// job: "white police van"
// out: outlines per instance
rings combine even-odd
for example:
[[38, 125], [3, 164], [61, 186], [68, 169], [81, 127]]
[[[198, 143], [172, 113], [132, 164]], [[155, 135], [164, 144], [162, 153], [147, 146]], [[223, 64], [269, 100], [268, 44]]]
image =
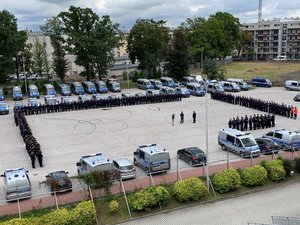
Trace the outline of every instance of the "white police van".
[[293, 90], [300, 91], [300, 81], [288, 80], [286, 80], [285, 83], [285, 88], [288, 90]]
[[218, 143], [222, 148], [223, 151], [228, 150], [241, 156], [242, 157], [255, 157], [260, 155], [260, 149], [257, 143], [251, 134], [249, 133], [242, 132], [238, 130], [230, 128], [226, 128], [219, 131], [218, 139]]
[[169, 152], [164, 149], [159, 147], [155, 144], [152, 144], [148, 145], [140, 145], [134, 153], [134, 163], [135, 165], [140, 167], [145, 170], [148, 174], [153, 174], [162, 172], [166, 172], [171, 169], [171, 164]]
[[284, 129], [276, 129], [278, 130], [273, 130], [262, 136], [268, 138], [269, 138], [273, 140], [281, 146], [282, 150], [293, 150], [291, 149], [299, 150], [300, 148], [300, 131], [293, 131], [295, 132], [288, 131]]
[[102, 153], [94, 153], [96, 154], [83, 155], [80, 160], [80, 161], [76, 163], [77, 169], [78, 174], [81, 175], [86, 173], [89, 172], [97, 170], [100, 171], [114, 171], [115, 169], [113, 162], [106, 157], [107, 156], [102, 155]]
[[16, 169], [9, 169], [5, 170], [3, 175], [0, 176], [4, 177], [4, 180], [5, 187], [6, 199], [7, 201], [11, 201], [19, 199], [30, 198], [31, 196], [31, 183], [26, 170], [23, 168], [18, 168]]

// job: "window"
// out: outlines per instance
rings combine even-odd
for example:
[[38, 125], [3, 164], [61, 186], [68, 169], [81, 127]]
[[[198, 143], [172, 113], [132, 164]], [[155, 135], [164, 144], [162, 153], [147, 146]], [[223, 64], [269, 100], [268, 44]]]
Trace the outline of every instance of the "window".
[[276, 133], [275, 132], [274, 137], [281, 139], [282, 139], [282, 134], [278, 133]]
[[234, 139], [235, 139], [233, 136], [227, 135], [226, 140], [232, 143], [234, 143]]
[[145, 153], [143, 151], [139, 151], [139, 157], [143, 159], [145, 159]]
[[242, 147], [242, 144], [240, 140], [238, 139], [236, 139], [236, 144], [238, 147]]
[[268, 136], [274, 137], [273, 136], [274, 132], [269, 132], [265, 135]]

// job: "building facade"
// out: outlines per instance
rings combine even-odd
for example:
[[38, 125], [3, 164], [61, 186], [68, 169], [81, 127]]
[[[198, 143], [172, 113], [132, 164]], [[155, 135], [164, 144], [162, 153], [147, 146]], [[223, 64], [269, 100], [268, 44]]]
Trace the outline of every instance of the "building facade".
[[265, 21], [263, 19], [261, 22], [246, 24], [243, 25], [242, 30], [252, 37], [252, 43], [248, 46], [244, 46], [242, 51], [242, 55], [244, 58], [248, 58], [249, 49], [251, 49], [253, 53], [253, 58], [257, 60], [271, 60], [279, 56], [286, 56], [290, 60], [300, 60], [300, 18], [294, 19], [283, 19], [285, 20], [277, 19]]
[[[123, 41], [124, 44], [118, 48], [113, 49], [114, 54], [115, 62], [114, 66], [108, 70], [108, 76], [114, 76], [121, 79], [124, 72], [131, 72], [138, 69], [138, 64], [131, 64], [131, 61], [129, 59], [128, 54], [126, 50], [127, 48], [127, 43], [125, 38]], [[49, 36], [45, 36], [42, 32], [29, 32], [28, 35], [27, 44], [34, 46], [37, 41], [44, 46], [46, 51], [49, 62], [52, 63], [53, 59], [51, 54], [55, 51], [52, 46], [51, 41]], [[84, 67], [80, 66], [75, 63], [76, 55], [66, 54], [65, 58], [67, 59], [68, 63], [68, 70], [66, 76], [69, 77], [77, 77], [80, 73], [84, 71]], [[53, 74], [53, 71], [49, 72]]]

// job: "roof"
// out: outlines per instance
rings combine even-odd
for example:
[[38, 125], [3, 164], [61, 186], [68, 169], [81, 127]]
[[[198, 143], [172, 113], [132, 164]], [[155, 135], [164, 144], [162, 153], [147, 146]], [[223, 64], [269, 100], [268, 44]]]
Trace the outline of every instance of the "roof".
[[119, 159], [117, 160], [113, 160], [120, 166], [126, 166], [131, 165], [133, 164], [128, 161], [130, 160], [124, 159]]
[[23, 168], [18, 168], [16, 169], [9, 169], [4, 171], [5, 176], [7, 180], [13, 181], [14, 180], [27, 179], [26, 172], [27, 171]]
[[247, 133], [231, 128], [227, 128], [220, 130], [222, 131], [232, 135], [239, 136], [249, 135], [251, 133], [247, 132]]
[[92, 167], [95, 167], [102, 164], [109, 163], [113, 163], [105, 156], [101, 154], [103, 153], [94, 153], [96, 154], [84, 155], [82, 157], [82, 161], [83, 161]]
[[160, 153], [167, 152], [166, 150], [160, 147], [159, 147], [155, 144], [152, 144], [148, 145], [143, 145], [139, 146], [139, 149], [143, 150], [144, 152], [149, 154], [152, 155]]

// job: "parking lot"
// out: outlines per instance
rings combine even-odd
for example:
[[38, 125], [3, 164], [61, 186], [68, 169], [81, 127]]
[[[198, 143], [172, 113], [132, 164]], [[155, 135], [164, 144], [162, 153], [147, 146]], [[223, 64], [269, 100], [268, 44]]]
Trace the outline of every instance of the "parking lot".
[[[208, 115], [208, 141], [209, 161], [220, 161], [226, 159], [226, 152], [222, 151], [217, 141], [218, 131], [223, 128], [227, 127], [229, 118], [239, 116], [258, 114], [262, 112], [239, 106], [211, 100], [209, 94], [205, 97], [191, 97], [178, 102], [173, 102], [117, 107], [106, 109], [95, 109], [26, 116], [27, 120], [32, 130], [33, 134], [41, 145], [44, 157], [44, 167], [32, 169], [29, 157], [27, 153], [18, 127], [15, 126], [13, 116], [13, 101], [7, 101], [10, 106], [10, 114], [0, 117], [1, 152], [0, 163], [0, 170], [2, 174], [5, 169], [23, 167], [27, 169], [32, 182], [33, 190], [33, 195], [50, 190], [38, 183], [45, 180], [45, 175], [53, 171], [62, 170], [68, 171], [70, 176], [77, 176], [76, 164], [82, 155], [100, 152], [112, 160], [126, 158], [133, 162], [133, 153], [139, 145], [155, 143], [170, 152], [172, 169], [176, 171], [176, 153], [178, 149], [186, 147], [196, 146], [206, 151], [206, 100]], [[298, 92], [287, 91], [283, 88], [274, 87], [272, 88], [257, 88], [251, 91], [241, 92], [236, 94], [251, 96], [257, 98], [274, 101], [278, 103], [292, 104], [298, 107], [299, 103], [294, 102], [293, 98]], [[276, 116], [276, 128], [284, 128], [292, 130], [298, 130], [298, 120], [294, 120], [283, 117]], [[3, 179], [0, 183], [0, 202], [5, 202]], [[271, 129], [257, 130], [252, 132], [254, 137], [259, 137]], [[146, 176], [145, 172], [137, 167], [137, 177]], [[197, 116], [197, 122], [192, 124], [192, 113], [195, 109]], [[184, 111], [185, 119], [183, 124], [179, 124], [181, 111]], [[185, 162], [179, 161], [179, 168], [184, 169], [189, 167]], [[175, 114], [175, 125], [172, 127], [171, 114]], [[131, 93], [144, 92], [136, 89], [127, 90]], [[230, 158], [234, 159], [239, 157], [230, 153]]]

